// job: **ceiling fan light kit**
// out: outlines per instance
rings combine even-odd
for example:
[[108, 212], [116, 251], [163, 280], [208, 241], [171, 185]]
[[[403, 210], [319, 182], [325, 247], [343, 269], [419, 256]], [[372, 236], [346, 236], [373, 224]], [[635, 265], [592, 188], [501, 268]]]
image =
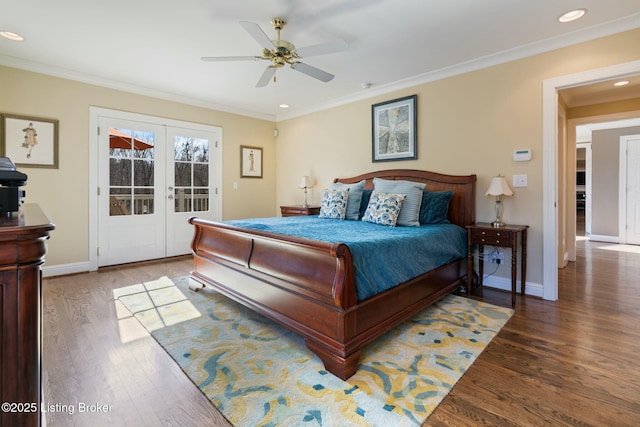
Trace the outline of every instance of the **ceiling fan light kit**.
[[257, 24], [242, 20], [240, 24], [263, 48], [261, 56], [202, 57], [202, 61], [233, 61], [256, 60], [266, 60], [271, 61], [258, 81], [255, 87], [265, 87], [273, 77], [276, 82], [275, 74], [276, 70], [288, 64], [293, 69], [323, 82], [330, 82], [335, 75], [299, 61], [303, 55], [307, 57], [345, 51], [349, 46], [343, 41], [333, 42], [310, 46], [305, 48], [297, 49], [293, 43], [281, 39], [280, 32], [286, 24], [286, 20], [282, 18], [275, 18], [270, 22], [278, 34], [276, 40], [271, 40]]

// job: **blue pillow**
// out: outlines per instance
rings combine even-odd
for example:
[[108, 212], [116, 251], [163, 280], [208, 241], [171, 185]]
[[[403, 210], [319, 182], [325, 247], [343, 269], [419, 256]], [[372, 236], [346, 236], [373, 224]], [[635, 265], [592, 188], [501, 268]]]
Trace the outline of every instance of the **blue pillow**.
[[359, 182], [354, 184], [334, 183], [331, 185], [331, 189], [338, 190], [348, 190], [348, 197], [346, 210], [346, 214], [345, 218], [351, 220], [358, 220], [360, 216], [359, 211], [361, 203], [362, 195], [366, 183], [365, 179]]
[[449, 223], [448, 216], [448, 212], [450, 201], [454, 195], [453, 191], [441, 191], [437, 192], [423, 191], [420, 212], [420, 225], [431, 224]]
[[422, 200], [421, 196], [425, 187], [425, 183], [401, 180], [388, 180], [377, 178], [373, 178], [374, 190], [386, 193], [399, 194], [404, 194], [406, 197], [403, 203], [397, 222], [398, 225], [411, 226], [420, 226], [419, 215]]
[[358, 219], [362, 219], [365, 213], [368, 206], [371, 195], [373, 190], [371, 189], [364, 189], [362, 195], [362, 199], [360, 204], [359, 215]]

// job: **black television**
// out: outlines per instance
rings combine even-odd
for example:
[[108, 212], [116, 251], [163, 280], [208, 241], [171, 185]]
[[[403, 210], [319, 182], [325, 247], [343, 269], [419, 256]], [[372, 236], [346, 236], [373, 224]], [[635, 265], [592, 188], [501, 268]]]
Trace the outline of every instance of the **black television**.
[[586, 184], [586, 172], [584, 171], [577, 171], [576, 174], [576, 185], [581, 186], [585, 186]]

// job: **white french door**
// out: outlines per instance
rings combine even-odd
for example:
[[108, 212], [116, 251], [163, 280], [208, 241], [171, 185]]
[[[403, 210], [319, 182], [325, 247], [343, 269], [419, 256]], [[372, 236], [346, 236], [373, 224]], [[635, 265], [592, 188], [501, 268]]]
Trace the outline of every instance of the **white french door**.
[[220, 141], [219, 128], [185, 123], [185, 127], [171, 126], [117, 117], [99, 116], [98, 121], [98, 219], [97, 266], [104, 266], [159, 258], [189, 253], [193, 229], [187, 221], [189, 217], [195, 216], [219, 221], [221, 211], [217, 194], [219, 175], [217, 154]]
[[173, 127], [167, 127], [167, 144], [169, 152], [166, 158], [166, 186], [168, 194], [166, 235], [167, 239], [167, 245], [166, 256], [174, 256], [189, 253], [194, 228], [188, 223], [188, 219], [192, 216], [213, 220], [219, 220], [221, 216], [220, 207], [215, 196], [217, 191], [217, 186], [210, 185], [214, 180], [214, 155], [219, 139], [219, 132]]

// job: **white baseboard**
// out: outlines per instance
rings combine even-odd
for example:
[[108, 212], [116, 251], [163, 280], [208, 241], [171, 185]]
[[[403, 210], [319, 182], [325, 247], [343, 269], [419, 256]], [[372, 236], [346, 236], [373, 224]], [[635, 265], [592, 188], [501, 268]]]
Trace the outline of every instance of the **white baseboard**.
[[[492, 276], [483, 280], [483, 286], [485, 286], [506, 291], [511, 292], [511, 279], [500, 277]], [[542, 298], [543, 296], [543, 288], [542, 284], [534, 283], [527, 281], [525, 291], [526, 295], [536, 296]], [[521, 287], [519, 279], [516, 284], [516, 289], [518, 293], [520, 293]]]
[[592, 234], [590, 235], [589, 236], [589, 241], [594, 241], [610, 243], [616, 243], [616, 244], [620, 242], [619, 236], [618, 236], [596, 235]]
[[52, 277], [73, 274], [81, 273], [90, 271], [90, 266], [88, 260], [87, 262], [75, 263], [58, 265], [48, 266], [45, 264], [42, 269], [43, 277]]

